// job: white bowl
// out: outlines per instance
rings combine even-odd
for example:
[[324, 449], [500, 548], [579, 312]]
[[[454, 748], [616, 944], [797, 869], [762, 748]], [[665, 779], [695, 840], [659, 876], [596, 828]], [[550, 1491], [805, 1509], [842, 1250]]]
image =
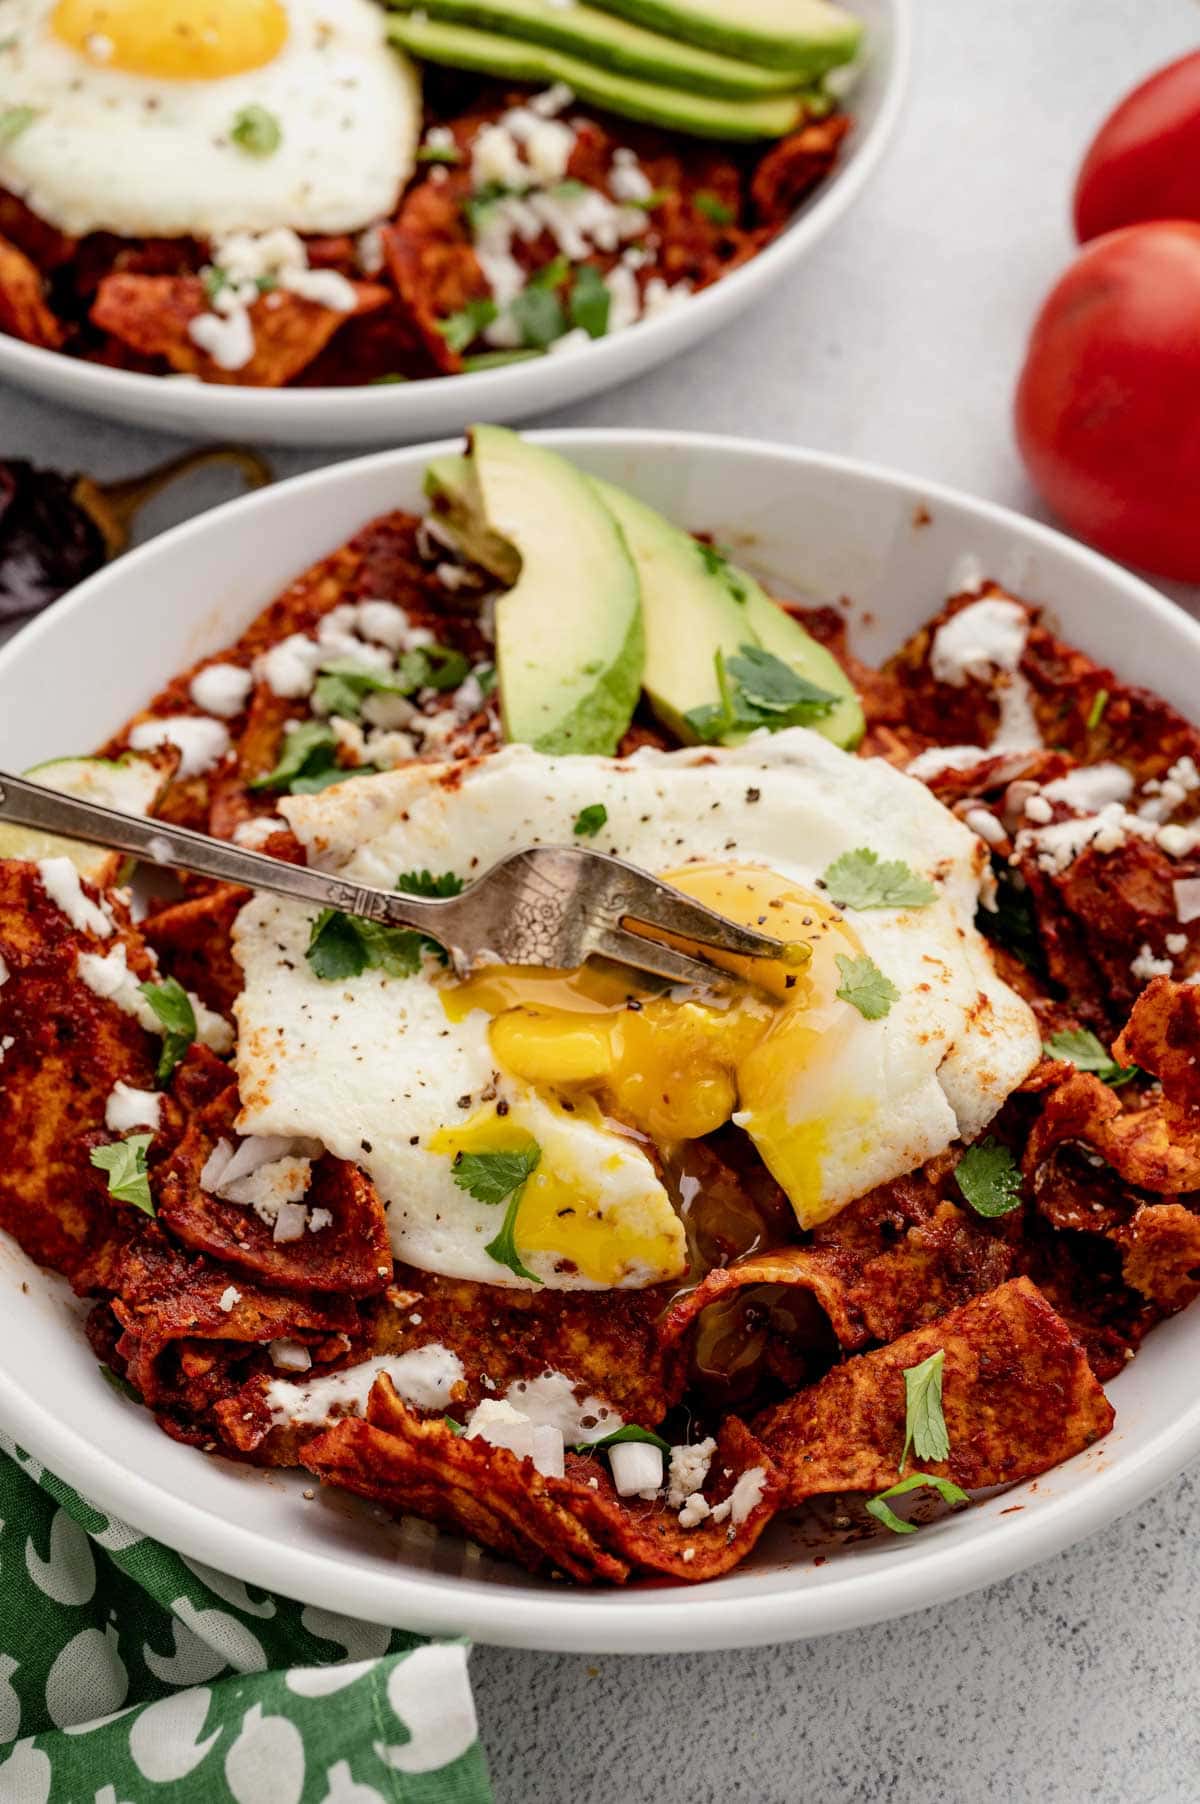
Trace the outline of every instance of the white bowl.
[[857, 196], [882, 153], [898, 117], [908, 77], [911, 36], [911, 0], [849, 0], [865, 24], [870, 53], [864, 77], [848, 102], [856, 122], [834, 173], [801, 205], [792, 224], [760, 255], [674, 311], [580, 350], [480, 373], [394, 385], [271, 390], [205, 385], [117, 370], [37, 348], [0, 333], [0, 378], [63, 403], [132, 424], [204, 438], [263, 443], [325, 446], [394, 444], [460, 430], [469, 419], [509, 420], [551, 410], [616, 385], [694, 345], [791, 272]]
[[[854, 1627], [948, 1599], [1062, 1549], [1145, 1497], [1200, 1451], [1200, 1309], [1163, 1324], [1112, 1388], [1118, 1424], [1108, 1440], [1040, 1479], [924, 1528], [915, 1537], [824, 1551], [777, 1524], [745, 1567], [702, 1587], [590, 1591], [542, 1582], [470, 1550], [456, 1537], [383, 1522], [352, 1499], [327, 1492], [305, 1503], [306, 1474], [262, 1473], [179, 1446], [101, 1381], [65, 1285], [37, 1270], [0, 1236], [0, 1427], [99, 1505], [197, 1559], [309, 1603], [417, 1630], [463, 1632], [485, 1641], [559, 1650], [649, 1652], [748, 1645]], [[1200, 627], [1141, 582], [1079, 545], [1004, 510], [857, 463], [754, 443], [653, 433], [572, 431], [541, 435], [590, 470], [629, 487], [685, 525], [711, 530], [787, 594], [816, 599], [852, 597], [852, 642], [869, 658], [881, 658], [941, 604], [959, 560], [972, 554], [993, 577], [1051, 609], [1066, 636], [1187, 711], [1200, 691]], [[228, 640], [307, 563], [340, 544], [371, 516], [394, 507], [421, 508], [421, 471], [437, 447], [420, 447], [340, 464], [231, 503], [174, 530], [98, 574], [28, 627], [0, 655], [0, 768], [14, 769], [99, 743], [172, 674]]]

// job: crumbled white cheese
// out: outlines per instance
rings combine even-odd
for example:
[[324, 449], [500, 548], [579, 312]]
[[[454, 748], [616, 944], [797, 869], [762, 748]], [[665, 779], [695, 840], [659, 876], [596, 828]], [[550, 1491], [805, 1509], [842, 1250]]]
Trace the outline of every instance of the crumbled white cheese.
[[406, 648], [405, 638], [410, 628], [409, 616], [403, 607], [384, 599], [367, 599], [358, 604], [355, 614], [355, 623], [359, 634], [366, 640], [386, 647], [395, 653]]
[[156, 1131], [160, 1124], [162, 1097], [160, 1093], [134, 1088], [117, 1079], [106, 1101], [105, 1112], [105, 1125], [110, 1132], [123, 1134], [136, 1127], [148, 1127]]
[[256, 659], [253, 667], [255, 677], [265, 683], [272, 693], [281, 699], [298, 700], [306, 698], [311, 692], [319, 666], [328, 657], [325, 649], [306, 635], [297, 633], [282, 640]]
[[77, 955], [76, 967], [79, 978], [94, 994], [111, 1001], [124, 1012], [133, 1016], [146, 1031], [161, 1034], [164, 1030], [162, 1024], [140, 991], [140, 981], [128, 968], [125, 944], [119, 942], [107, 955], [81, 953]]
[[671, 1451], [668, 1473], [668, 1506], [677, 1510], [695, 1493], [701, 1489], [706, 1480], [713, 1455], [716, 1450], [716, 1441], [711, 1437], [691, 1445], [683, 1444], [674, 1446]]
[[1038, 825], [1047, 825], [1053, 820], [1053, 806], [1043, 795], [1035, 793], [1026, 799], [1024, 811], [1027, 818]]
[[0, 988], [7, 981], [10, 975], [10, 968], [1, 954], [0, 956]]
[[212, 311], [197, 314], [187, 322], [187, 334], [191, 341], [221, 369], [232, 372], [244, 369], [252, 360], [256, 346], [252, 322], [247, 308], [241, 308], [226, 316]]
[[472, 145], [471, 166], [472, 185], [477, 192], [494, 185], [507, 189], [521, 191], [529, 186], [530, 172], [522, 160], [516, 139], [504, 123], [487, 123], [477, 134]]
[[1148, 983], [1154, 978], [1160, 976], [1170, 976], [1173, 970], [1173, 960], [1169, 958], [1157, 958], [1148, 943], [1144, 943], [1130, 965], [1131, 975], [1140, 982]]
[[516, 1379], [506, 1388], [505, 1401], [537, 1425], [554, 1425], [568, 1444], [576, 1445], [601, 1439], [625, 1425], [621, 1415], [598, 1398], [590, 1394], [577, 1395], [585, 1389], [561, 1372], [549, 1371], [530, 1379]]
[[694, 1526], [708, 1517], [710, 1513], [710, 1507], [702, 1492], [697, 1490], [689, 1496], [679, 1511], [678, 1518], [681, 1527], [686, 1529]]
[[766, 1484], [767, 1474], [765, 1468], [755, 1466], [740, 1474], [728, 1498], [711, 1510], [711, 1518], [715, 1523], [730, 1518], [732, 1528], [740, 1526], [756, 1508], [761, 1498]]
[[412, 702], [403, 696], [384, 693], [365, 696], [362, 707], [362, 717], [368, 726], [387, 731], [393, 731], [406, 728], [413, 720], [417, 712]]
[[224, 1312], [229, 1313], [242, 1298], [242, 1294], [234, 1285], [228, 1285], [218, 1300], [218, 1307]]
[[0, 1063], [1, 1065], [7, 1052], [15, 1043], [15, 1037], [9, 1034], [0, 1038]]
[[1160, 828], [1155, 836], [1157, 845], [1169, 856], [1175, 858], [1187, 857], [1200, 843], [1200, 830], [1193, 826], [1167, 825]]
[[590, 334], [583, 327], [575, 327], [553, 340], [547, 348], [548, 352], [555, 355], [574, 352], [587, 349], [593, 341]]
[[380, 221], [364, 229], [355, 240], [355, 258], [360, 272], [367, 277], [374, 277], [382, 271], [386, 259], [384, 233], [385, 221]]
[[[548, 89], [530, 99], [528, 103], [530, 109], [543, 118], [555, 117], [573, 103], [575, 97], [573, 90], [564, 82], [556, 82]], [[568, 0], [552, 0], [556, 6], [563, 6]]]
[[649, 1442], [621, 1442], [608, 1449], [610, 1467], [614, 1485], [618, 1495], [623, 1497], [636, 1496], [648, 1500], [656, 1496], [663, 1483], [663, 1460], [661, 1450]]
[[549, 1423], [534, 1423], [528, 1416], [505, 1400], [485, 1399], [473, 1411], [465, 1426], [466, 1437], [483, 1440], [492, 1446], [510, 1451], [517, 1457], [530, 1459], [537, 1470], [546, 1476], [562, 1476], [566, 1467], [563, 1436], [559, 1428]]
[[1176, 879], [1173, 884], [1173, 893], [1176, 917], [1181, 924], [1187, 924], [1200, 918], [1200, 878]]
[[184, 778], [205, 774], [218, 764], [230, 749], [230, 734], [223, 722], [208, 716], [175, 716], [145, 720], [135, 725], [129, 734], [129, 745], [136, 750], [150, 750], [166, 744], [176, 747], [181, 755], [177, 776]]
[[307, 1228], [309, 1232], [320, 1232], [332, 1225], [333, 1217], [332, 1212], [326, 1208], [314, 1207], [307, 1210]]
[[1180, 933], [1168, 933], [1165, 937], [1165, 949], [1167, 953], [1176, 956], [1185, 953], [1188, 947], [1188, 935]]
[[620, 147], [615, 150], [609, 177], [609, 184], [614, 198], [624, 203], [644, 201], [653, 194], [653, 184], [639, 164], [635, 152], [626, 147]]
[[109, 937], [113, 931], [113, 920], [104, 905], [93, 902], [83, 891], [79, 871], [68, 857], [52, 857], [39, 860], [37, 866], [41, 883], [48, 897], [61, 911], [76, 930], [102, 938]]
[[253, 677], [249, 671], [231, 663], [217, 662], [207, 666], [192, 679], [189, 689], [190, 699], [207, 714], [224, 719], [232, 719], [243, 711], [253, 685]]
[[663, 316], [674, 311], [692, 296], [693, 286], [688, 278], [669, 286], [664, 279], [653, 275], [648, 281], [642, 299], [642, 318], [649, 320]]
[[299, 1343], [291, 1340], [281, 1339], [269, 1342], [268, 1353], [272, 1363], [277, 1369], [287, 1371], [306, 1371], [311, 1368], [312, 1360], [308, 1349]]
[[286, 824], [280, 816], [271, 815], [250, 818], [237, 824], [233, 833], [234, 843], [247, 849], [258, 850], [277, 832], [286, 830]]
[[310, 1159], [285, 1157], [260, 1166], [248, 1175], [232, 1180], [225, 1178], [218, 1187], [218, 1194], [231, 1202], [251, 1207], [266, 1224], [274, 1226], [280, 1209], [283, 1205], [297, 1203], [310, 1188], [312, 1167]]
[[465, 1377], [460, 1357], [441, 1344], [432, 1343], [399, 1355], [380, 1355], [349, 1368], [302, 1383], [274, 1379], [266, 1386], [265, 1401], [276, 1423], [320, 1424], [339, 1414], [362, 1414], [372, 1386], [380, 1374], [386, 1372], [404, 1403], [423, 1410], [442, 1411], [450, 1405], [453, 1390]]
[[1008, 834], [1003, 824], [991, 810], [981, 807], [974, 807], [967, 811], [964, 818], [964, 824], [980, 838], [993, 848], [1003, 844]]
[[609, 272], [605, 279], [609, 295], [609, 307], [607, 321], [607, 331], [608, 335], [624, 330], [636, 323], [640, 316], [641, 308], [640, 293], [633, 268], [624, 260]]

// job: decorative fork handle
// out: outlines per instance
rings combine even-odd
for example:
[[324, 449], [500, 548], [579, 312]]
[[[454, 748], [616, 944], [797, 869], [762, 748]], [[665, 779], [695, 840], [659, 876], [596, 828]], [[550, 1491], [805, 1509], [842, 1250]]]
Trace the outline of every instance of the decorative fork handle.
[[339, 910], [382, 923], [417, 928], [436, 936], [450, 924], [438, 914], [451, 906], [449, 901], [419, 899], [359, 884], [283, 861], [169, 823], [125, 814], [49, 790], [33, 782], [0, 772], [0, 820], [131, 855], [142, 861]]

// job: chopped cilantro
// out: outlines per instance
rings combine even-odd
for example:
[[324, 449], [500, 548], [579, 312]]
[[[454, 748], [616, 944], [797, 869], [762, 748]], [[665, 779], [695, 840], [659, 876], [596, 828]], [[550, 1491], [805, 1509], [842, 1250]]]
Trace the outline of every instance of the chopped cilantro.
[[93, 1149], [90, 1155], [91, 1165], [108, 1173], [108, 1193], [113, 1199], [129, 1203], [152, 1217], [155, 1213], [147, 1173], [146, 1152], [154, 1137], [152, 1133], [132, 1134], [125, 1138]]
[[357, 664], [351, 659], [336, 660], [324, 666], [314, 688], [314, 705], [325, 714], [353, 719], [359, 717], [364, 699], [370, 694], [388, 694], [406, 697], [425, 687], [441, 691], [457, 688], [469, 673], [469, 662], [461, 652], [449, 647], [434, 644], [403, 654], [394, 669], [380, 671]]
[[482, 692], [485, 697], [491, 694], [495, 690], [497, 679], [497, 672], [494, 664], [481, 664], [475, 668], [474, 674]]
[[462, 162], [462, 152], [454, 145], [436, 145], [424, 144], [417, 149], [416, 160], [421, 164], [444, 164], [453, 165]]
[[395, 886], [398, 891], [411, 895], [430, 898], [451, 898], [460, 894], [465, 886], [463, 880], [450, 871], [436, 876], [425, 869], [402, 874], [397, 880]]
[[641, 1443], [656, 1446], [665, 1456], [671, 1452], [670, 1444], [655, 1432], [633, 1424], [625, 1424], [620, 1428], [596, 1440], [575, 1444], [574, 1450], [583, 1453], [589, 1453], [626, 1443]]
[[197, 1031], [195, 1012], [191, 999], [175, 978], [169, 978], [160, 983], [141, 983], [138, 988], [166, 1030], [156, 1075], [160, 1084], [167, 1081], [195, 1039]]
[[837, 996], [854, 1006], [865, 1019], [873, 1020], [885, 1017], [900, 996], [899, 990], [882, 972], [870, 957], [852, 958], [844, 954], [836, 954], [836, 961], [843, 980], [836, 992]]
[[452, 1167], [453, 1180], [478, 1201], [490, 1205], [498, 1205], [508, 1199], [502, 1227], [485, 1249], [493, 1259], [506, 1266], [518, 1276], [541, 1282], [521, 1261], [515, 1242], [515, 1224], [525, 1184], [540, 1162], [541, 1148], [531, 1137], [525, 1146], [488, 1152], [456, 1154]]
[[559, 254], [532, 274], [529, 279], [529, 286], [538, 289], [555, 290], [564, 286], [570, 277], [571, 266], [565, 255]]
[[606, 806], [600, 802], [584, 807], [576, 817], [573, 830], [575, 837], [593, 837], [607, 824], [608, 816]]
[[283, 738], [279, 758], [273, 770], [249, 783], [251, 789], [293, 790], [298, 780], [315, 778], [332, 772], [336, 767], [337, 739], [332, 728], [325, 721], [311, 720], [297, 727]]
[[496, 203], [509, 197], [514, 192], [501, 183], [493, 181], [486, 184], [472, 195], [464, 204], [463, 210], [472, 235], [477, 235]]
[[923, 1460], [944, 1461], [949, 1455], [949, 1440], [942, 1407], [942, 1383], [945, 1352], [939, 1349], [922, 1363], [904, 1370], [906, 1402], [905, 1440], [898, 1471], [903, 1474], [911, 1447], [917, 1458]]
[[1017, 887], [1016, 876], [1005, 859], [993, 857], [992, 867], [996, 882], [996, 909], [979, 908], [974, 924], [983, 936], [1011, 953], [1036, 974], [1045, 975], [1045, 962], [1033, 903], [1028, 889]]
[[968, 1494], [951, 1481], [933, 1474], [914, 1472], [868, 1501], [866, 1505], [867, 1512], [895, 1534], [907, 1534], [916, 1532], [918, 1524], [904, 1521], [889, 1508], [886, 1500], [925, 1487], [934, 1489], [945, 1503], [960, 1506], [969, 1502]]
[[240, 110], [236, 116], [230, 134], [232, 140], [245, 152], [256, 157], [265, 157], [273, 154], [279, 149], [283, 135], [279, 120], [260, 105], [252, 104]]
[[200, 278], [207, 300], [212, 303], [228, 283], [228, 277], [224, 269], [216, 265], [206, 265], [201, 269]]
[[315, 975], [323, 981], [337, 981], [361, 975], [367, 968], [378, 968], [390, 976], [403, 977], [414, 975], [419, 971], [427, 943], [424, 935], [413, 929], [392, 927], [326, 908], [314, 921], [306, 957]]
[[584, 329], [593, 340], [603, 337], [608, 329], [611, 300], [611, 292], [601, 272], [592, 265], [585, 263], [576, 268], [569, 306], [571, 326]]
[[857, 910], [882, 909], [904, 909], [925, 906], [935, 900], [937, 892], [933, 885], [900, 860], [883, 860], [872, 850], [861, 847], [843, 854], [828, 867], [822, 880], [832, 900], [839, 906]]
[[1062, 1030], [1044, 1042], [1044, 1049], [1048, 1057], [1068, 1061], [1081, 1070], [1092, 1073], [1112, 1087], [1123, 1085], [1139, 1074], [1138, 1066], [1125, 1067], [1118, 1065], [1096, 1036], [1086, 1029]]
[[468, 373], [479, 372], [536, 359], [546, 354], [540, 349], [512, 349], [491, 351], [468, 356], [463, 359], [463, 370]]
[[466, 1433], [466, 1427], [453, 1418], [447, 1415], [443, 1417], [443, 1424], [457, 1437], [463, 1437]]
[[587, 185], [581, 181], [573, 178], [568, 178], [554, 185], [550, 192], [558, 199], [571, 199], [578, 198], [589, 192]]
[[38, 116], [36, 109], [28, 106], [13, 106], [0, 111], [0, 144], [9, 144], [30, 127]]
[[697, 550], [708, 574], [719, 577], [734, 599], [742, 605], [746, 602], [748, 593], [745, 578], [721, 549], [708, 541], [697, 540]]
[[758, 645], [742, 645], [738, 654], [727, 659], [719, 649], [714, 658], [720, 702], [691, 710], [684, 717], [695, 736], [705, 744], [765, 727], [772, 732], [825, 717], [839, 699], [795, 673], [791, 667]]
[[735, 209], [720, 200], [718, 196], [708, 191], [701, 190], [693, 193], [692, 200], [694, 208], [712, 223], [722, 226], [732, 224], [736, 216]]
[[567, 326], [566, 315], [561, 301], [552, 289], [531, 284], [518, 294], [510, 304], [508, 314], [520, 333], [523, 347], [543, 349], [563, 335]]
[[136, 1403], [140, 1404], [142, 1400], [141, 1396], [127, 1378], [113, 1370], [109, 1365], [101, 1362], [98, 1369], [108, 1385], [119, 1394]]
[[1100, 724], [1110, 699], [1109, 690], [1101, 688], [1094, 696], [1085, 723], [1086, 728], [1089, 732], [1095, 730]]
[[650, 212], [660, 207], [671, 195], [673, 191], [665, 188], [659, 188], [642, 197], [623, 201], [622, 205], [631, 206], [643, 211]]
[[1021, 1206], [1021, 1179], [1011, 1151], [991, 1135], [965, 1150], [955, 1170], [955, 1178], [960, 1192], [974, 1211], [985, 1218], [995, 1218], [1009, 1214]]
[[436, 322], [437, 328], [452, 352], [461, 353], [497, 318], [498, 310], [496, 302], [489, 297], [470, 300], [463, 308]]
[[370, 379], [368, 385], [373, 386], [386, 386], [406, 383], [411, 378], [401, 373], [393, 372], [380, 375]]

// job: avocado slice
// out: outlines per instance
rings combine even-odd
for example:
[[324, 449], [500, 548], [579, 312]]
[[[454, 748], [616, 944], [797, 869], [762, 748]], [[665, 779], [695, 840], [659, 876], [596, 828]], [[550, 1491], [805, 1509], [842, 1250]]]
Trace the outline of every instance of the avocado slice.
[[552, 0], [391, 0], [392, 9], [403, 12], [419, 11], [434, 19], [496, 32], [578, 56], [597, 67], [691, 91], [728, 98], [790, 92], [798, 85], [793, 69], [769, 69], [668, 37], [587, 4], [555, 5]]
[[751, 140], [782, 137], [798, 127], [809, 111], [828, 111], [827, 97], [802, 91], [737, 99], [699, 94], [626, 75], [550, 47], [429, 17], [420, 10], [391, 17], [387, 28], [390, 39], [419, 59], [456, 68], [477, 70], [501, 79], [566, 84], [580, 99], [617, 114], [694, 136], [724, 140]]
[[831, 0], [722, 0], [593, 0], [601, 9], [644, 26], [733, 57], [792, 72], [798, 80], [815, 78], [836, 65], [852, 60], [861, 45], [862, 22]]
[[[619, 528], [586, 479], [569, 462], [501, 427], [471, 427], [466, 473], [449, 460], [431, 478], [441, 513], [466, 550], [503, 578], [516, 578], [496, 605], [496, 662], [504, 736], [546, 753], [612, 754], [629, 724], [640, 693], [644, 650], [639, 578]], [[511, 548], [508, 560], [496, 557], [496, 540]], [[512, 553], [520, 563], [514, 574]]]
[[[47, 789], [133, 815], [149, 815], [168, 783], [172, 762], [169, 755], [131, 753], [116, 761], [93, 758], [63, 758], [36, 765], [25, 773]], [[0, 859], [38, 860], [62, 856], [70, 859], [81, 876], [102, 889], [118, 882], [127, 862], [124, 855], [33, 829], [5, 824], [0, 826]]]
[[719, 703], [715, 654], [729, 660], [748, 645], [760, 645], [808, 681], [842, 698], [829, 714], [812, 722], [812, 728], [844, 748], [857, 744], [865, 725], [856, 693], [835, 658], [764, 592], [753, 578], [626, 491], [595, 478], [592, 485], [619, 524], [637, 566], [641, 585], [646, 644], [643, 686], [656, 713], [677, 737], [694, 742], [696, 735], [686, 718], [692, 710]]

